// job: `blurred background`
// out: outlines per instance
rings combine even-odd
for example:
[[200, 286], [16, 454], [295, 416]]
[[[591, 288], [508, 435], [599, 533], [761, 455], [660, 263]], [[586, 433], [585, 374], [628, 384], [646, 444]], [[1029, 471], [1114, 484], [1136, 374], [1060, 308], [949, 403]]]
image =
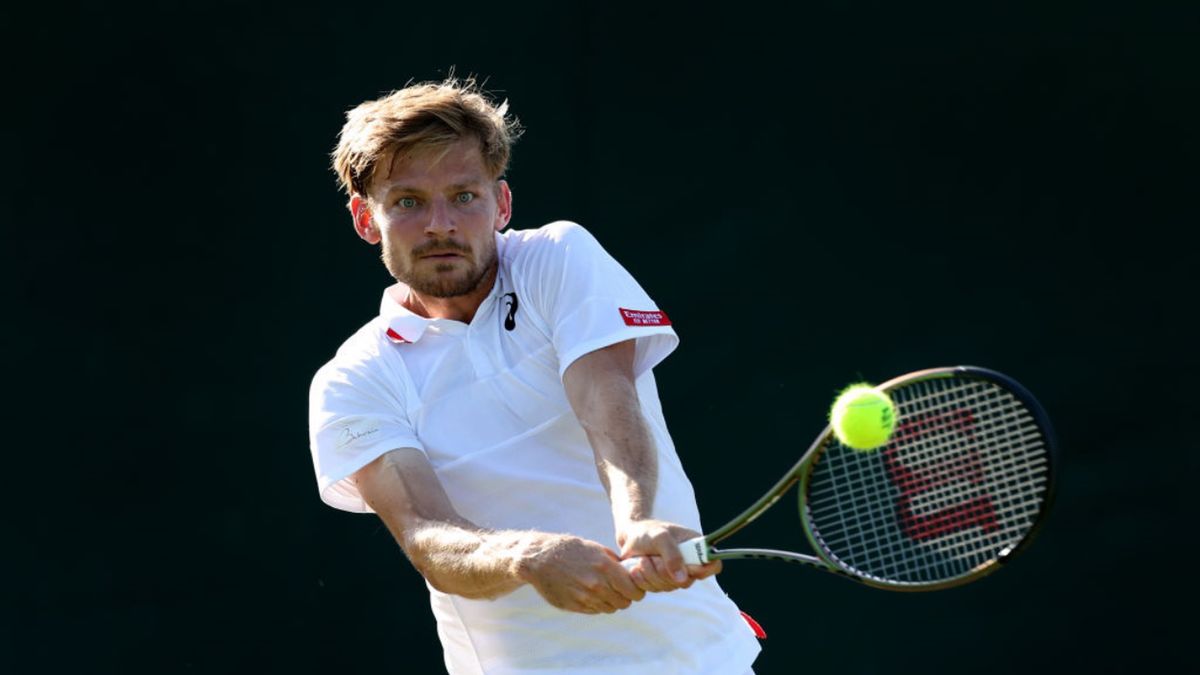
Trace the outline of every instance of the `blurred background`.
[[[355, 238], [327, 161], [348, 108], [413, 81], [476, 74], [528, 127], [511, 164], [516, 229], [567, 218], [585, 224], [671, 315], [683, 344], [657, 371], [668, 422], [711, 527], [756, 499], [823, 427], [823, 414], [839, 387], [931, 366], [974, 363], [1010, 374], [1038, 395], [1056, 425], [1063, 455], [1057, 503], [1036, 545], [1001, 573], [963, 588], [923, 595], [885, 593], [777, 563], [729, 562], [721, 584], [769, 632], [756, 672], [1117, 672], [1169, 667], [1183, 658], [1191, 629], [1162, 617], [1195, 594], [1186, 581], [1195, 524], [1183, 515], [1195, 461], [1196, 174], [1200, 151], [1200, 13], [1193, 2], [903, 3], [828, 0], [785, 6], [750, 1], [710, 8], [652, 3], [374, 4], [258, 2], [36, 3], [0, 10], [5, 87], [1, 208], [10, 383], [7, 439], [0, 670], [9, 673], [441, 672], [441, 654], [424, 586], [377, 518], [336, 512], [319, 502], [306, 440], [306, 392], [312, 374], [350, 333], [374, 315], [387, 275], [374, 250]], [[793, 510], [782, 505], [743, 534], [742, 544], [803, 547]]]

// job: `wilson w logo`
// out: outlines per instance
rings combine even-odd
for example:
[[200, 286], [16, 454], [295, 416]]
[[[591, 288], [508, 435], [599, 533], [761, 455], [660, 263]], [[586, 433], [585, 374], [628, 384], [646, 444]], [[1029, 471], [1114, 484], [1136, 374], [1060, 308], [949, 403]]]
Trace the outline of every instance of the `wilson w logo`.
[[[902, 529], [911, 540], [918, 541], [941, 537], [978, 525], [986, 532], [994, 531], [999, 525], [991, 497], [985, 490], [984, 483], [986, 476], [981, 456], [974, 446], [976, 427], [974, 412], [967, 407], [954, 410], [921, 414], [905, 419], [895, 431], [884, 453], [885, 462], [890, 478], [900, 492], [897, 502], [898, 515]], [[940, 447], [938, 453], [921, 453], [924, 444]], [[939, 457], [935, 461], [923, 458], [935, 454]], [[955, 452], [954, 445], [961, 446], [961, 451]]]

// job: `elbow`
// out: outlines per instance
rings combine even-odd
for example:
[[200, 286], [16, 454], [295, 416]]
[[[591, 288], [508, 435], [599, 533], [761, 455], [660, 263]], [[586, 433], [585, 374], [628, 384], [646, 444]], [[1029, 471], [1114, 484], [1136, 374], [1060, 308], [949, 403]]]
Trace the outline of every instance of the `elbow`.
[[432, 588], [444, 594], [453, 595], [467, 599], [474, 600], [491, 600], [503, 594], [501, 593], [485, 589], [470, 587], [463, 587], [453, 584], [443, 584], [436, 581], [434, 577], [426, 576], [426, 579]]
[[429, 551], [421, 545], [420, 537], [414, 536], [411, 530], [406, 530], [401, 537], [397, 538], [401, 549], [412, 566], [427, 582], [433, 589], [446, 593], [454, 593], [448, 575], [440, 570]]
[[464, 597], [471, 597], [460, 589], [448, 578], [439, 574], [433, 569], [419, 565], [415, 565], [416, 568], [432, 589], [445, 594], [456, 595]]

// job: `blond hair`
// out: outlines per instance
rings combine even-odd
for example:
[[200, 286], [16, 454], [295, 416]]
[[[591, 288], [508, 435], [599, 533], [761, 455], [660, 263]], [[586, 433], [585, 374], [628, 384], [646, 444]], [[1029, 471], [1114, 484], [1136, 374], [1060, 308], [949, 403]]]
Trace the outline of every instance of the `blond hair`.
[[332, 165], [341, 186], [349, 195], [366, 196], [375, 171], [385, 159], [389, 163], [396, 153], [418, 148], [446, 146], [464, 138], [476, 138], [479, 142], [484, 164], [494, 180], [500, 178], [507, 171], [512, 145], [522, 132], [518, 120], [507, 117], [507, 101], [495, 105], [472, 77], [461, 81], [452, 75], [442, 82], [412, 84], [378, 99], [362, 103], [347, 113], [347, 121], [340, 132], [338, 145], [332, 155]]

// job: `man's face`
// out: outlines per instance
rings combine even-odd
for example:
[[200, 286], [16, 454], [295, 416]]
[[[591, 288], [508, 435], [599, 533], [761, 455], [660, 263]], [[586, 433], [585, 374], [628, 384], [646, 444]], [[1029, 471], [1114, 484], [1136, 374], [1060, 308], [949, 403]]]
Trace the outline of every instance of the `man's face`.
[[392, 276], [420, 294], [440, 298], [466, 295], [478, 288], [496, 262], [494, 232], [503, 229], [511, 215], [511, 194], [506, 183], [488, 178], [477, 140], [464, 139], [449, 146], [423, 149], [407, 153], [396, 153], [389, 166], [377, 171], [369, 190], [370, 219], [365, 225], [356, 216], [356, 227], [363, 238], [372, 243], [381, 242], [383, 261]]

